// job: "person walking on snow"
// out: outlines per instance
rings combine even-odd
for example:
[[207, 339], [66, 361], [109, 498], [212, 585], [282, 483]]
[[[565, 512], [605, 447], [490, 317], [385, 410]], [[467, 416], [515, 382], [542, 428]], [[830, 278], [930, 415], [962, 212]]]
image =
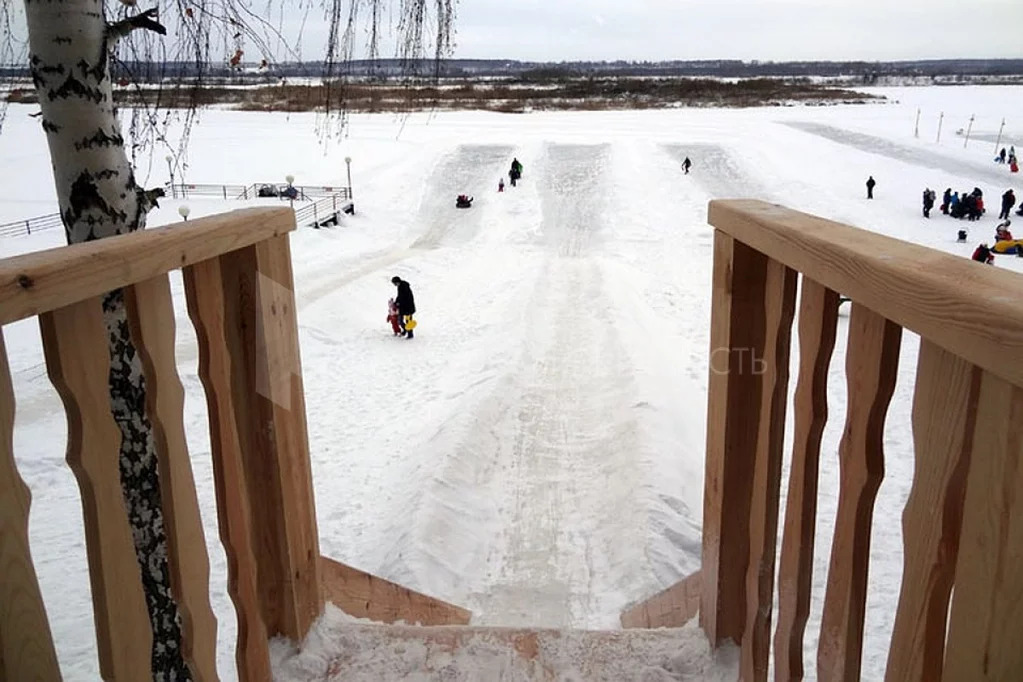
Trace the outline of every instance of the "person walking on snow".
[[998, 156], [996, 160], [999, 163], [1004, 164], [1006, 161], [1006, 150], [1003, 146], [1000, 151]]
[[1010, 187], [1002, 196], [1001, 212], [998, 216], [1000, 220], [1009, 218], [1010, 211], [1015, 204], [1015, 196], [1013, 191]]
[[399, 324], [401, 328], [400, 335], [409, 339], [413, 339], [413, 329], [408, 327], [416, 310], [413, 294], [409, 283], [397, 276], [393, 276], [391, 281], [397, 288], [397, 295], [395, 302], [398, 308], [399, 316]]
[[867, 199], [873, 199], [873, 190], [876, 184], [876, 182], [871, 174], [866, 182], [867, 194]]
[[682, 167], [685, 174], [689, 174], [692, 163], [689, 157], [687, 156], [682, 163]]
[[923, 195], [923, 214], [925, 218], [929, 218], [929, 214], [934, 204], [936, 196], [935, 192], [929, 188], [925, 188]]
[[499, 178], [498, 188], [498, 192], [504, 192], [504, 188], [505, 186], [504, 181], [502, 176], [501, 178]]
[[388, 302], [388, 310], [387, 321], [391, 324], [393, 335], [398, 336], [401, 331], [399, 320], [400, 319], [399, 310], [394, 298], [390, 298]]
[[509, 173], [511, 184], [514, 188], [517, 182], [521, 177], [523, 167], [516, 157], [513, 159]]

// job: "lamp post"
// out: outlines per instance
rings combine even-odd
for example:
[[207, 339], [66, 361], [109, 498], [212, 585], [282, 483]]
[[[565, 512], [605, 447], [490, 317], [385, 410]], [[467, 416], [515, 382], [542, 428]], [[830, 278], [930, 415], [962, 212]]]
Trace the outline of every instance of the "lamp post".
[[996, 140], [994, 153], [997, 155], [999, 151], [1000, 141], [1005, 124], [1005, 119], [1003, 118], [1000, 126], [998, 135]]
[[293, 183], [295, 178], [293, 174], [288, 174], [285, 178], [288, 186], [285, 192], [286, 195], [289, 199], [290, 204], [293, 206], [293, 202], [297, 192], [296, 191], [293, 186]]
[[964, 148], [966, 148], [968, 144], [972, 129], [972, 127], [975, 117], [974, 115], [971, 115], [968, 126], [964, 142]]
[[183, 218], [183, 221], [187, 221], [190, 213], [190, 209], [187, 205], [183, 204], [178, 207], [178, 211], [179, 215]]
[[168, 168], [170, 180], [170, 184], [172, 193], [172, 198], [176, 198], [176, 193], [174, 185], [173, 157], [173, 156], [168, 154], [165, 158]]
[[347, 168], [348, 192], [348, 199], [353, 200], [352, 184], [351, 175], [351, 165], [352, 159], [349, 155], [344, 158]]

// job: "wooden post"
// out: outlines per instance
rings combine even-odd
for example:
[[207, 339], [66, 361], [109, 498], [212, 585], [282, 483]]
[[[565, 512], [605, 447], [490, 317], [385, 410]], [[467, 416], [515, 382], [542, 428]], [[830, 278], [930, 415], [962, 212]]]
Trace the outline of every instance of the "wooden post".
[[96, 297], [41, 315], [40, 324], [49, 377], [63, 401], [68, 420], [67, 460], [78, 481], [81, 492], [89, 569], [101, 675], [106, 680], [132, 682], [151, 678], [152, 632], [143, 593], [140, 573], [123, 498], [118, 460], [121, 436], [110, 411], [108, 380], [110, 360], [100, 297]]
[[138, 283], [124, 290], [132, 337], [140, 356], [147, 387], [146, 410], [152, 425], [168, 545], [168, 564], [172, 589], [182, 620], [182, 655], [196, 681], [216, 680], [216, 620], [209, 601], [209, 562], [186, 441], [183, 417], [184, 395], [175, 360], [175, 319], [169, 279], [166, 274]]
[[827, 379], [836, 336], [839, 294], [804, 276], [801, 282], [799, 321], [799, 371], [794, 400], [794, 436], [778, 582], [778, 623], [774, 641], [776, 679], [780, 681], [803, 679], [803, 636], [810, 609], [818, 482], [818, 469], [821, 439], [827, 420]]
[[765, 337], [763, 294], [766, 285], [768, 258], [720, 231], [715, 231], [708, 410], [701, 580], [700, 624], [714, 646], [728, 639], [741, 641], [746, 619], [746, 574], [750, 550], [750, 514], [752, 494], [752, 470], [755, 462], [760, 410], [762, 375], [754, 371], [756, 361], [762, 362]]
[[973, 365], [922, 338], [917, 368], [913, 410], [913, 429], [915, 445], [915, 469], [912, 488], [903, 514], [904, 568], [886, 672], [887, 682], [936, 682], [941, 679], [949, 598], [957, 560], [967, 475], [970, 464], [976, 420], [981, 371]]
[[846, 424], [839, 449], [840, 471], [840, 490], [818, 648], [818, 679], [822, 682], [842, 682], [859, 679], [873, 506], [877, 490], [884, 476], [883, 429], [888, 405], [894, 389], [901, 338], [901, 328], [878, 314], [853, 301], [849, 328], [846, 368], [848, 391]]
[[1023, 419], [1023, 389], [986, 372], [982, 377], [966, 492], [962, 528], [949, 623], [943, 674], [943, 680], [997, 681], [1023, 679], [1023, 647], [1020, 642], [1023, 631], [1023, 435], [1019, 429]]
[[[753, 362], [762, 358], [762, 366], [753, 365], [752, 369], [761, 375], [761, 387], [758, 431], [755, 457], [752, 468], [745, 473], [753, 479], [749, 525], [750, 531], [750, 554], [746, 577], [747, 602], [745, 628], [742, 638], [740, 676], [743, 680], [766, 682], [770, 655], [770, 630], [773, 605], [778, 512], [788, 390], [790, 337], [795, 306], [796, 272], [771, 259], [767, 264], [765, 282], [761, 292], [760, 306], [765, 330], [762, 347], [756, 347], [750, 351]], [[749, 320], [750, 324], [762, 324], [759, 320]]]
[[0, 680], [60, 680], [60, 674], [49, 625], [30, 551], [28, 532], [30, 492], [17, 471], [13, 451], [14, 395], [3, 335], [0, 330], [0, 577]]
[[183, 269], [188, 311], [196, 331], [199, 353], [199, 375], [205, 390], [208, 406], [214, 479], [220, 536], [227, 557], [228, 591], [236, 610], [238, 631], [235, 657], [240, 680], [262, 680], [271, 678], [267, 629], [262, 617], [249, 495], [240, 440], [240, 432], [232, 382], [232, 349], [227, 343], [224, 288], [219, 258], [214, 258]]
[[[300, 642], [321, 611], [319, 549], [308, 447], [289, 246], [287, 235], [269, 239], [220, 257], [223, 304], [224, 340], [210, 338], [210, 343], [224, 343], [224, 355], [230, 358], [232, 404], [249, 500], [262, 620], [269, 635], [281, 634]], [[202, 292], [197, 286], [189, 295], [201, 300]]]

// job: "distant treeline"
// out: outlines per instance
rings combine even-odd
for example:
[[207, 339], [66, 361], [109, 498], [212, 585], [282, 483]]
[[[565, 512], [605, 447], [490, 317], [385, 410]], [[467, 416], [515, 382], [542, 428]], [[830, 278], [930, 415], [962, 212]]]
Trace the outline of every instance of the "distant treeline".
[[[850, 77], [867, 84], [893, 77], [901, 77], [946, 79], [957, 76], [1023, 76], [1023, 59], [952, 59], [882, 62], [854, 61], [802, 61], [788, 62], [728, 60], [666, 61], [602, 61], [536, 62], [497, 59], [479, 60], [468, 59], [424, 60], [375, 59], [328, 66], [322, 63], [310, 62], [258, 65], [198, 64], [191, 62], [171, 62], [155, 64], [121, 63], [115, 66], [115, 79], [137, 82], [157, 82], [169, 79], [194, 78], [226, 79], [257, 82], [285, 78], [329, 78], [341, 76], [373, 80], [416, 78], [467, 79], [498, 78], [537, 82], [564, 80], [581, 77], [628, 76], [727, 78], [792, 77]], [[28, 77], [27, 66], [0, 66], [0, 77]]]
[[[715, 79], [675, 77], [658, 78], [617, 76], [595, 77], [574, 78], [563, 82], [536, 84], [501, 81], [449, 81], [445, 84], [411, 86], [399, 83], [357, 82], [346, 85], [290, 82], [242, 87], [212, 84], [199, 87], [135, 86], [114, 89], [115, 102], [121, 106], [153, 105], [163, 108], [187, 108], [216, 105], [246, 111], [312, 111], [391, 112], [429, 110], [482, 110], [512, 113], [541, 110], [584, 110], [643, 109], [688, 106], [740, 107], [862, 103], [875, 100], [874, 96], [814, 82], [808, 78]], [[31, 88], [11, 90], [8, 101], [33, 104], [38, 96]]]

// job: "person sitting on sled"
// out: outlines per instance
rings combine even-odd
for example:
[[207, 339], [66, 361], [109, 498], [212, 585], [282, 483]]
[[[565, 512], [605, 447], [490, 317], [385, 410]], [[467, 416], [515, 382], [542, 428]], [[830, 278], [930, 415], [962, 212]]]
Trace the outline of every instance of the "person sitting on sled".
[[994, 256], [991, 252], [990, 249], [986, 243], [982, 243], [977, 247], [972, 256], [972, 260], [990, 265], [994, 265]]
[[1007, 219], [997, 225], [995, 229], [995, 241], [1010, 241], [1014, 239], [1008, 228], [1011, 224], [1010, 220]]
[[390, 298], [388, 302], [388, 311], [387, 320], [391, 325], [394, 336], [398, 336], [402, 331], [399, 320], [400, 314], [399, 308], [394, 298]]

